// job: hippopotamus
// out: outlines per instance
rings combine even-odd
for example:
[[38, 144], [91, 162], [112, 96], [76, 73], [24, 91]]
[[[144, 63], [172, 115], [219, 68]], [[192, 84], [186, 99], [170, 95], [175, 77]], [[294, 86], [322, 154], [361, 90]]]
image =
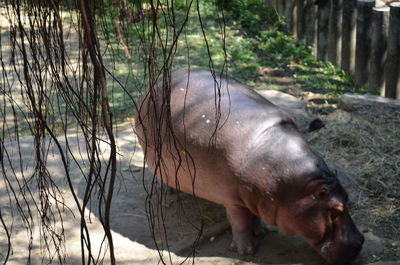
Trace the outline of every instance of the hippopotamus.
[[144, 94], [138, 106], [138, 112], [135, 123], [135, 130], [143, 150], [148, 167], [160, 181], [176, 189], [224, 206], [232, 231], [232, 248], [242, 254], [252, 254], [256, 248], [256, 236], [264, 231], [262, 222], [268, 226], [277, 226], [282, 233], [288, 235], [300, 235], [331, 264], [339, 264], [348, 262], [360, 252], [364, 239], [347, 211], [348, 195], [333, 172], [319, 155], [311, 149], [293, 120], [288, 114], [247, 86], [225, 75], [218, 75], [209, 70], [199, 69], [182, 69], [174, 72], [154, 85], [153, 89]]

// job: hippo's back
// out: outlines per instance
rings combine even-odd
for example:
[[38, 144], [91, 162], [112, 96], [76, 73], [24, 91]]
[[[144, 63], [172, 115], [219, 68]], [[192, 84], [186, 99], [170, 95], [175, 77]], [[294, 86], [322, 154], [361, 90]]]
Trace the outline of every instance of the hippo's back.
[[187, 69], [182, 69], [172, 74], [171, 90], [171, 115], [175, 132], [183, 137], [185, 134], [185, 139], [203, 145], [208, 145], [213, 137], [217, 138], [214, 142], [219, 144], [219, 148], [226, 148], [234, 144], [238, 146], [245, 144], [253, 139], [259, 133], [274, 125], [285, 122], [294, 124], [292, 119], [283, 111], [260, 95], [246, 86], [231, 78], [223, 77], [219, 76], [213, 77], [209, 70], [197, 69], [191, 70], [189, 74]]
[[145, 153], [147, 163], [152, 172], [161, 180], [174, 188], [178, 182], [179, 189], [188, 193], [194, 193], [198, 196], [217, 203], [226, 205], [238, 199], [237, 192], [240, 181], [238, 176], [244, 161], [248, 158], [249, 150], [258, 145], [259, 136], [269, 128], [282, 123], [294, 124], [291, 118], [284, 112], [254, 91], [232, 79], [218, 76], [214, 78], [208, 70], [195, 69], [190, 71], [183, 69], [172, 73], [171, 82], [170, 112], [164, 107], [165, 101], [162, 96], [166, 89], [159, 83], [156, 89], [157, 96], [151, 98], [148, 93], [141, 102], [139, 115], [137, 120], [136, 131]]

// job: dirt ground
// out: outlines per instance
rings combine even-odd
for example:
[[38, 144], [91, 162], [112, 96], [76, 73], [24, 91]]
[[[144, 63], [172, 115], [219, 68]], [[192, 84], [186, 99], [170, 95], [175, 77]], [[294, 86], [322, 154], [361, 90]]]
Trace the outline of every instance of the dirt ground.
[[[168, 240], [168, 246], [163, 239], [166, 236], [156, 236], [163, 233], [164, 226], [155, 217], [156, 242], [151, 238], [145, 206], [149, 203], [144, 187], [149, 187], [153, 175], [146, 170], [142, 172], [143, 154], [132, 131], [132, 121], [120, 126], [118, 130], [119, 162], [119, 179], [115, 189], [115, 195], [112, 206], [111, 223], [116, 250], [117, 264], [158, 264], [160, 257], [155, 242], [162, 251], [164, 262], [178, 264], [184, 261], [187, 255], [191, 255], [192, 244], [198, 239], [200, 228], [203, 233], [195, 250], [195, 264], [308, 264], [312, 265], [325, 264], [315, 251], [300, 238], [283, 236], [276, 228], [271, 228], [267, 236], [260, 240], [256, 254], [252, 256], [241, 256], [229, 250], [231, 235], [223, 207], [180, 193], [167, 193], [166, 198], [162, 203], [165, 207], [164, 222]], [[71, 209], [62, 212], [66, 241], [65, 248], [66, 264], [81, 264], [79, 216], [65, 179], [65, 173], [61, 170], [59, 154], [53, 153], [48, 160], [48, 169], [57, 185], [62, 188], [64, 200]], [[360, 255], [353, 264], [365, 264], [382, 260], [399, 260], [398, 240], [388, 239], [368, 229], [362, 221], [355, 219], [367, 239]], [[21, 219], [17, 217], [12, 222], [12, 216], [15, 205], [9, 202], [5, 185], [1, 181], [0, 188], [0, 202], [2, 215], [7, 225], [12, 225], [13, 251], [8, 264], [25, 264], [27, 257], [28, 236], [26, 228]], [[99, 220], [95, 205], [91, 207], [87, 216], [94, 251], [99, 248], [104, 235]], [[29, 175], [29, 168], [33, 162], [32, 137], [22, 137], [21, 142], [21, 152], [26, 175]], [[283, 101], [282, 105], [291, 109], [296, 117], [304, 118], [300, 111], [306, 107], [287, 95], [281, 96], [272, 91], [273, 100]], [[41, 237], [37, 220], [35, 220], [33, 239], [32, 264], [40, 264], [42, 260]], [[359, 193], [351, 178], [341, 166], [331, 164], [330, 166], [337, 168], [341, 182], [349, 192], [352, 200], [356, 199]], [[77, 168], [72, 166], [69, 172], [74, 177], [73, 184], [80, 199], [86, 182]], [[79, 136], [71, 134], [68, 138], [72, 151], [78, 153], [83, 139]], [[19, 157], [15, 143], [10, 141], [6, 146], [12, 162], [17, 164]], [[0, 230], [0, 261], [5, 259], [6, 241], [4, 230]], [[104, 265], [109, 263], [109, 257], [105, 255]], [[81, 162], [84, 169], [86, 162], [83, 158]], [[185, 264], [193, 263], [190, 257]], [[153, 205], [157, 205], [158, 201], [153, 199]], [[8, 173], [11, 167], [6, 167]]]

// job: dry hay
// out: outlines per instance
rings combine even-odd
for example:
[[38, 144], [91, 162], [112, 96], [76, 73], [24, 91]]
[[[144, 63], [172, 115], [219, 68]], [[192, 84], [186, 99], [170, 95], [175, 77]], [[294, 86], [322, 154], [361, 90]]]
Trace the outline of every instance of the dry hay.
[[382, 112], [369, 109], [365, 109], [350, 113], [340, 110], [320, 118], [326, 121], [326, 127], [308, 138], [310, 143], [326, 160], [340, 165], [351, 175], [351, 179], [357, 188], [356, 194], [351, 194], [353, 201], [353, 215], [360, 223], [384, 237], [394, 239], [400, 234], [400, 110], [388, 112]]

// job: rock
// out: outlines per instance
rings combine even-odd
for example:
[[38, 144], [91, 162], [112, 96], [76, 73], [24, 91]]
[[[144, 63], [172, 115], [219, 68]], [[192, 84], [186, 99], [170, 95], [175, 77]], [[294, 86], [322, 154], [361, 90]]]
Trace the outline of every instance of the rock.
[[384, 240], [371, 232], [365, 232], [367, 233], [363, 233], [365, 238], [365, 242], [363, 246], [363, 250], [362, 251], [364, 255], [368, 255], [372, 256], [373, 255], [380, 256], [384, 254]]
[[307, 130], [310, 123], [312, 119], [308, 112], [306, 105], [297, 98], [293, 96], [279, 91], [273, 90], [256, 90], [259, 94], [281, 108], [293, 117], [299, 127], [301, 131]]
[[398, 1], [399, 0], [376, 0], [376, 6], [389, 6], [390, 3]]
[[346, 94], [342, 96], [339, 102], [338, 107], [344, 110], [349, 111], [366, 110], [370, 109], [375, 112], [376, 110], [387, 112], [392, 112], [393, 110], [400, 111], [400, 100], [392, 99], [379, 96], [367, 95]]

